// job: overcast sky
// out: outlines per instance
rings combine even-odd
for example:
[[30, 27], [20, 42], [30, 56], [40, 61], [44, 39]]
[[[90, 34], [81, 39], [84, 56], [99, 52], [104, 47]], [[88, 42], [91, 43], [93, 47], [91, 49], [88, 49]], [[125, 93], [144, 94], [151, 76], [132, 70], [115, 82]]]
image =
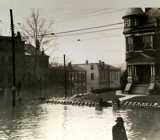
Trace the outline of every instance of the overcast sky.
[[[0, 0], [0, 32], [6, 35], [9, 31], [10, 27], [9, 9], [12, 7], [15, 21], [13, 22], [18, 30], [17, 24], [18, 22], [23, 23], [25, 18], [29, 16], [31, 8], [39, 8], [43, 16], [44, 16], [50, 21], [54, 21], [54, 32], [59, 32], [77, 29], [86, 28], [122, 22], [122, 17], [126, 11], [127, 7], [155, 7], [160, 5], [160, 1], [158, 0], [111, 0], [49, 0]], [[81, 34], [81, 35], [76, 34], [68, 36], [63, 36], [55, 38], [54, 37], [55, 45], [46, 52], [51, 56], [55, 56], [57, 62], [62, 62], [64, 53], [67, 57], [67, 61], [72, 61], [72, 63], [84, 63], [87, 58], [91, 62], [98, 62], [100, 59], [110, 64], [118, 64], [125, 63], [125, 42], [124, 37], [122, 34], [123, 29], [123, 25], [116, 25], [118, 26], [108, 27], [109, 28], [121, 28], [121, 29], [106, 31], [102, 31], [98, 32]], [[108, 28], [100, 28], [96, 30], [102, 30]]]

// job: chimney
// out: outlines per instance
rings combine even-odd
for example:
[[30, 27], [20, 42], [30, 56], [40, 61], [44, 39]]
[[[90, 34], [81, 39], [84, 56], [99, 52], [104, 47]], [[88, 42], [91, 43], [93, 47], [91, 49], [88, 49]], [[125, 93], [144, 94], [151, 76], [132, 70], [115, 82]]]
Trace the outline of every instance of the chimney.
[[70, 61], [68, 64], [69, 69], [70, 68], [72, 68], [72, 63]]
[[148, 12], [153, 8], [146, 7], [145, 9], [145, 13], [148, 14]]
[[20, 32], [17, 32], [17, 37], [20, 41], [21, 40], [21, 36]]
[[102, 63], [102, 64], [104, 68], [105, 63], [104, 60]]

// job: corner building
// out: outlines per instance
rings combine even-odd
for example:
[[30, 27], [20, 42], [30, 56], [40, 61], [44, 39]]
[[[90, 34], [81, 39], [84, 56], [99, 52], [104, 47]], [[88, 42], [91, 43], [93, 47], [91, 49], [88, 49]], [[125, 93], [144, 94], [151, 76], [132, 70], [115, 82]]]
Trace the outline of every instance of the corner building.
[[127, 78], [128, 82], [125, 88], [125, 92], [132, 94], [148, 94], [155, 90], [155, 88], [160, 87], [159, 85], [160, 77], [160, 10], [157, 8], [145, 8], [145, 11], [140, 8], [130, 8], [122, 18], [123, 18], [124, 22], [124, 29], [123, 33], [125, 37], [126, 43], [126, 52], [127, 74]]

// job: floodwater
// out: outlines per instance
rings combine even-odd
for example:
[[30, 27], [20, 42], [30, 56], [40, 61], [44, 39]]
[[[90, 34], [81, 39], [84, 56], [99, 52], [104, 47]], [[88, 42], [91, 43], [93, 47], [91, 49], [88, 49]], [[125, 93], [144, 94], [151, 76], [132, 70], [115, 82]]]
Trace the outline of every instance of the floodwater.
[[65, 105], [43, 104], [17, 104], [16, 108], [12, 108], [6, 103], [0, 106], [0, 139], [3, 140], [64, 140], [112, 140], [112, 127], [115, 123], [115, 118], [118, 116], [122, 116], [125, 121], [125, 125], [127, 133], [129, 140], [160, 140], [160, 111], [134, 110], [124, 110], [114, 111], [111, 107], [103, 109], [103, 111], [97, 111], [92, 107], [77, 106]]

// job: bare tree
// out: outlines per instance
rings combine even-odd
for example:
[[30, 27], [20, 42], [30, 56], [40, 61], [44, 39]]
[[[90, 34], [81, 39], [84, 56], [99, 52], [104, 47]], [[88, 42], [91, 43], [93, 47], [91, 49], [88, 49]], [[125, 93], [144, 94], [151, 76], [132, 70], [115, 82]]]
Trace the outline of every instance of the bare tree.
[[37, 48], [35, 49], [33, 49], [31, 53], [34, 54], [34, 60], [32, 81], [32, 85], [39, 83], [37, 82], [38, 78], [39, 80], [41, 79], [40, 77], [39, 68], [37, 66], [38, 61], [39, 63], [39, 59], [38, 55], [39, 49], [43, 50], [49, 47], [51, 47], [50, 44], [52, 42], [53, 38], [53, 35], [51, 38], [47, 35], [45, 34], [52, 33], [53, 29], [53, 22], [49, 21], [44, 17], [41, 15], [39, 10], [32, 9], [30, 16], [27, 18], [25, 24], [22, 25], [19, 23], [21, 30], [22, 36], [27, 43], [31, 44]]
[[26, 19], [26, 23], [25, 24], [21, 26], [22, 31], [22, 35], [27, 42], [37, 47], [39, 46], [42, 49], [44, 46], [45, 45], [49, 43], [53, 40], [53, 36], [52, 38], [47, 38], [49, 37], [45, 34], [52, 33], [53, 29], [53, 22], [46, 21], [48, 20], [40, 15], [40, 11], [35, 9], [31, 11], [31, 15]]

